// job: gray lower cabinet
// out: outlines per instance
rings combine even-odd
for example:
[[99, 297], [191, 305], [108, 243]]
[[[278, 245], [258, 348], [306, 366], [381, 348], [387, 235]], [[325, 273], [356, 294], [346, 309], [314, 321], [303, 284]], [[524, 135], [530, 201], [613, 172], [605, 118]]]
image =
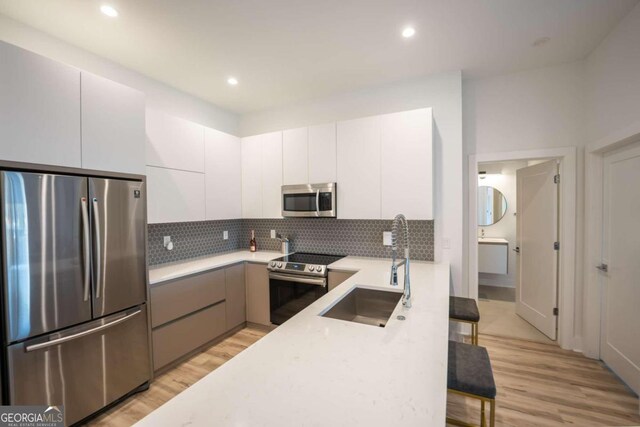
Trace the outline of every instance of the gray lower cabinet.
[[247, 321], [254, 323], [270, 326], [269, 285], [269, 281], [268, 272], [266, 264], [256, 264], [248, 263], [246, 266], [246, 292], [247, 314]]
[[225, 322], [225, 301], [201, 310], [175, 321], [169, 323], [153, 330], [153, 352], [154, 370], [157, 370], [176, 360], [221, 335], [226, 331]]
[[245, 274], [245, 265], [242, 263], [224, 269], [226, 290], [226, 329], [230, 330], [246, 322], [246, 297]]
[[246, 316], [245, 266], [244, 262], [227, 267], [181, 278], [150, 287], [154, 371], [160, 369], [195, 350], [245, 322]]

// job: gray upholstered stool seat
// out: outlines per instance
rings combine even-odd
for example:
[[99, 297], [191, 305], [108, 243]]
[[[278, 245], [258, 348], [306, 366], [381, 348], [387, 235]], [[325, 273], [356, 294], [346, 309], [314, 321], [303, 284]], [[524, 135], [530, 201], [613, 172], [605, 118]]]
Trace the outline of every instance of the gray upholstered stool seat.
[[449, 311], [449, 316], [450, 320], [467, 323], [471, 323], [471, 334], [472, 344], [478, 345], [478, 324], [480, 317], [478, 306], [475, 300], [471, 298], [467, 298], [450, 296]]
[[480, 318], [478, 307], [476, 301], [471, 298], [467, 298], [451, 296], [450, 298], [449, 311], [449, 318], [470, 322], [478, 322]]
[[[453, 341], [449, 341], [447, 386], [449, 391], [470, 397], [478, 398], [481, 402], [481, 426], [485, 426], [485, 401], [490, 403], [490, 426], [494, 426], [495, 420], [495, 404], [496, 388], [489, 356], [487, 350], [483, 347]], [[466, 426], [471, 425], [461, 421], [448, 418], [447, 423]]]

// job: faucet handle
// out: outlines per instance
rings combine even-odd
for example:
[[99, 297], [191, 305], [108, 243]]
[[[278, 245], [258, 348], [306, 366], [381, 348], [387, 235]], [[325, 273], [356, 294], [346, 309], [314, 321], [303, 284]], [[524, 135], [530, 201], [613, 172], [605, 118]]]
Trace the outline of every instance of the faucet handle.
[[399, 285], [398, 284], [398, 279], [397, 266], [394, 262], [391, 267], [391, 274], [390, 281], [390, 285], [395, 286]]

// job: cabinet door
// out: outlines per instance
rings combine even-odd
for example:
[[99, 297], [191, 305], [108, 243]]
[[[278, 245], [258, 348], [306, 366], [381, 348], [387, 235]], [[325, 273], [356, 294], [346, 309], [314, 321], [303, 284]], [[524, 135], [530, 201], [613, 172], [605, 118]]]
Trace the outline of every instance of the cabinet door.
[[81, 167], [80, 102], [80, 71], [4, 42], [0, 42], [0, 136], [0, 159], [4, 160], [76, 167]]
[[242, 185], [242, 218], [262, 218], [262, 156], [261, 135], [243, 138], [241, 139]]
[[381, 116], [382, 148], [381, 185], [382, 219], [392, 219], [397, 213], [403, 213], [409, 219], [433, 219], [433, 211], [432, 132], [432, 117], [430, 108], [421, 109], [385, 115]]
[[254, 264], [248, 263], [245, 270], [246, 278], [246, 287], [247, 321], [270, 326], [269, 282], [268, 273], [266, 265], [260, 264]]
[[142, 92], [101, 77], [88, 73], [81, 74], [82, 92], [81, 108], [82, 114], [82, 168], [128, 173], [145, 174], [145, 97]]
[[308, 171], [308, 165], [309, 161], [308, 152], [308, 127], [292, 129], [283, 131], [283, 149], [283, 182], [285, 185], [298, 184], [306, 184], [309, 182]]
[[246, 297], [245, 274], [245, 265], [242, 263], [237, 265], [229, 267], [225, 269], [226, 299], [226, 329], [229, 330], [246, 322]]
[[240, 138], [213, 129], [205, 128], [205, 170], [206, 192], [206, 219], [212, 220], [241, 218], [241, 207], [242, 203], [241, 196], [242, 191], [241, 160]]
[[153, 110], [149, 109], [146, 115], [146, 165], [198, 172], [204, 172], [204, 127], [198, 124]]
[[205, 185], [204, 174], [148, 166], [146, 169], [147, 173], [148, 215], [148, 223], [161, 223], [195, 221], [205, 221]]
[[282, 172], [282, 132], [273, 132], [261, 136], [262, 156], [262, 218], [282, 218], [281, 200]]
[[308, 157], [309, 169], [308, 174], [310, 183], [324, 183], [337, 181], [336, 158], [336, 123], [326, 124], [308, 127]]
[[381, 139], [380, 120], [378, 116], [339, 122], [337, 123], [337, 151], [338, 193], [338, 217], [344, 219], [381, 219], [381, 196], [380, 181], [381, 177], [380, 168], [381, 157], [380, 144]]

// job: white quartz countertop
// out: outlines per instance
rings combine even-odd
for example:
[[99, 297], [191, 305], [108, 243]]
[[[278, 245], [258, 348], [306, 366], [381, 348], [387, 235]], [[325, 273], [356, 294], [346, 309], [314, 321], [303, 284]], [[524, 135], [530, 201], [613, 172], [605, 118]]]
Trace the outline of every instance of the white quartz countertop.
[[[399, 303], [385, 328], [322, 317], [318, 315], [332, 306], [356, 285], [402, 291], [389, 285], [390, 260], [353, 257], [347, 257], [331, 265], [335, 269], [357, 271], [352, 277], [244, 351], [141, 420], [137, 426], [384, 426], [396, 425], [417, 426], [444, 426], [446, 413], [449, 285], [449, 265], [423, 262], [411, 262], [412, 308], [408, 309]], [[404, 273], [402, 266], [398, 273], [401, 281]], [[396, 319], [401, 313], [407, 320]]]
[[481, 238], [478, 238], [478, 243], [498, 244], [508, 244], [508, 242], [506, 239], [502, 238], [483, 237], [479, 237]]
[[251, 252], [246, 250], [231, 252], [196, 258], [153, 266], [149, 267], [149, 283], [152, 285], [193, 274], [226, 266], [245, 261], [249, 262], [266, 263], [273, 259], [283, 256], [282, 253], [275, 251], [263, 251]]

